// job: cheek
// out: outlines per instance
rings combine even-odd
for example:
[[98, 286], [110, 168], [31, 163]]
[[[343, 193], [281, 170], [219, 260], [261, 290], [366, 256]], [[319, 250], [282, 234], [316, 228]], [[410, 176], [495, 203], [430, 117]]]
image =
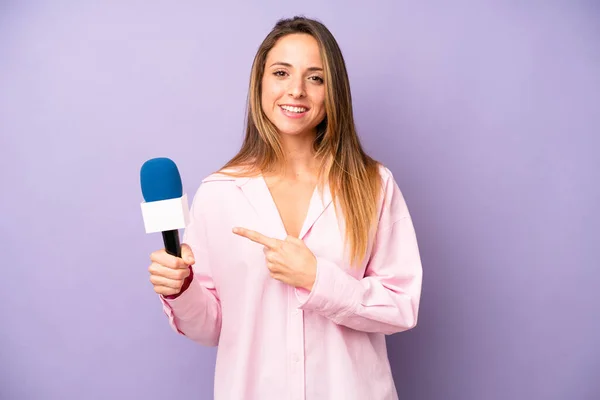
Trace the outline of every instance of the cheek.
[[272, 115], [274, 107], [275, 100], [276, 100], [271, 91], [263, 89], [261, 99], [261, 106], [266, 115], [270, 117]]
[[323, 112], [324, 112], [325, 106], [324, 101], [325, 103], [325, 93], [324, 89], [319, 88], [319, 89], [314, 91], [313, 96], [312, 94], [313, 104], [315, 105]]
[[280, 95], [281, 89], [279, 84], [269, 79], [265, 79], [262, 83], [262, 101], [267, 102], [276, 100]]
[[317, 98], [316, 103], [318, 104], [319, 114], [320, 117], [324, 117], [326, 112], [325, 105], [325, 99], [324, 95]]

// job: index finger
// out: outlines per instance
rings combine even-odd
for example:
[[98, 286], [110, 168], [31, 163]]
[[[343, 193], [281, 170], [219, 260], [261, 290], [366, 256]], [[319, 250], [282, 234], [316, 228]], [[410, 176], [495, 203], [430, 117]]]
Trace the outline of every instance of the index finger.
[[257, 243], [261, 244], [270, 248], [274, 248], [277, 247], [279, 241], [276, 239], [268, 237], [258, 232], [249, 229], [237, 227], [233, 229], [233, 233], [234, 233], [240, 236], [245, 237]]

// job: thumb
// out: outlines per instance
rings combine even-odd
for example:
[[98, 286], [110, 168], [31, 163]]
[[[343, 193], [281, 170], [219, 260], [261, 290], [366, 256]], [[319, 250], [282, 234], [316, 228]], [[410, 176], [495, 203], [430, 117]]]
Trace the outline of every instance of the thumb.
[[186, 264], [188, 265], [192, 265], [195, 263], [195, 259], [191, 248], [188, 244], [184, 243], [181, 246], [181, 257]]

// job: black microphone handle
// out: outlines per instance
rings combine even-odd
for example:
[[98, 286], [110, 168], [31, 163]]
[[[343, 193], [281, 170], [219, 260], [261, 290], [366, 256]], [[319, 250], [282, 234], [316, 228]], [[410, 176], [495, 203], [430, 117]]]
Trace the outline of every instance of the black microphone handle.
[[179, 235], [179, 230], [170, 230], [162, 232], [163, 240], [167, 253], [180, 258], [181, 256], [181, 249]]

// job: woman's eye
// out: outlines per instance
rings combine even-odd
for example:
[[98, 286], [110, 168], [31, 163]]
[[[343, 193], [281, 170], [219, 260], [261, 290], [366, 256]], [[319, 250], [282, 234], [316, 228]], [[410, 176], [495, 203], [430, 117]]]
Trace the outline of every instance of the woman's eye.
[[[273, 75], [279, 77], [285, 77], [288, 75], [286, 71], [280, 70], [273, 72]], [[311, 76], [309, 79], [321, 84], [324, 82], [323, 78], [319, 76]]]

